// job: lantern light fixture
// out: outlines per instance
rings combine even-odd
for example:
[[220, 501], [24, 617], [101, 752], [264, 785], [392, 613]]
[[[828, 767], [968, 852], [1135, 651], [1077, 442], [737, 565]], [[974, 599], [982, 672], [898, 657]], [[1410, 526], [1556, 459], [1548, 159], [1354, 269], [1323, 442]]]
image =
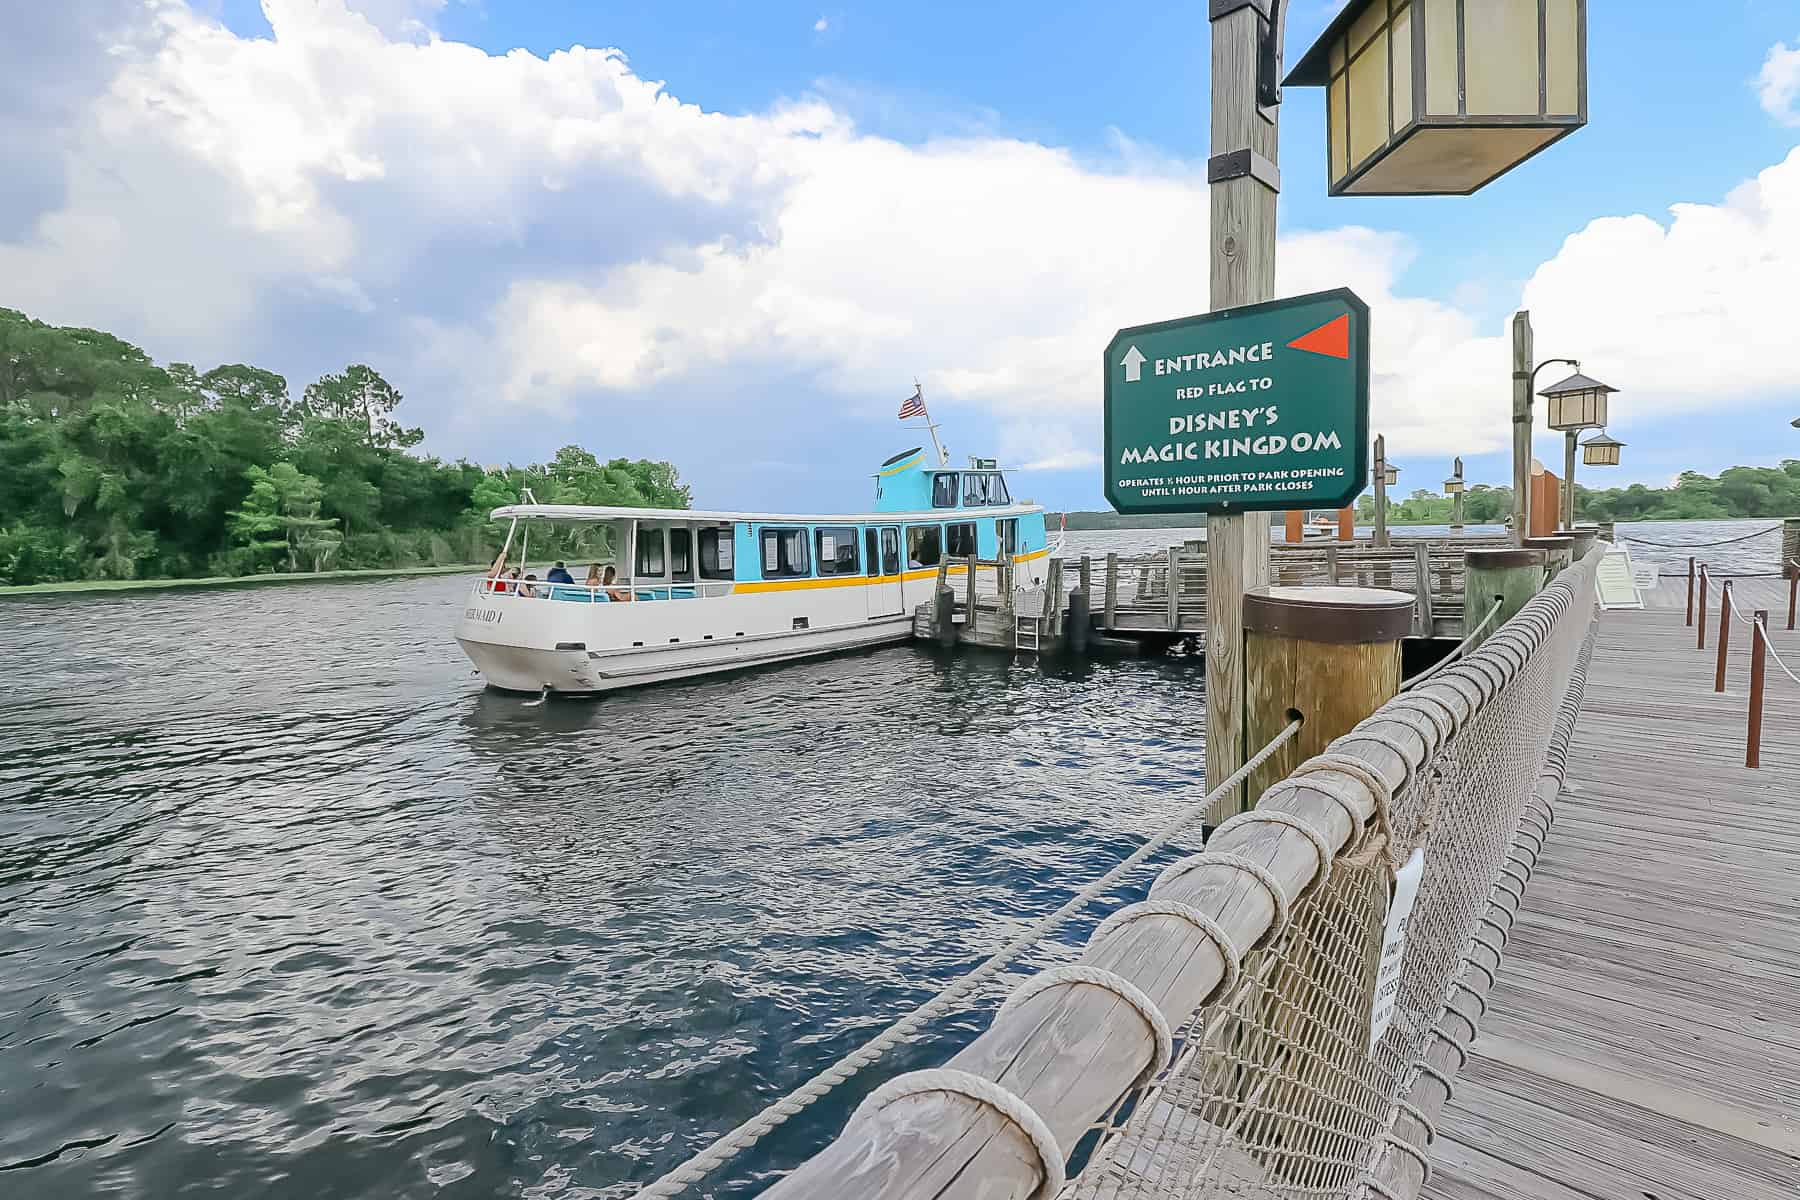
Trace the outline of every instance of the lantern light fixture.
[[1465, 492], [1466, 488], [1463, 472], [1462, 460], [1458, 457], [1454, 461], [1454, 469], [1452, 475], [1444, 481], [1443, 485], [1445, 494], [1452, 496]]
[[1584, 375], [1578, 369], [1575, 374], [1538, 393], [1548, 400], [1547, 415], [1549, 428], [1565, 431], [1604, 427], [1608, 422], [1608, 396], [1619, 390]]
[[1620, 452], [1625, 444], [1612, 438], [1603, 431], [1582, 444], [1584, 465], [1615, 466], [1620, 465]]
[[1586, 124], [1588, 104], [1586, 0], [1351, 0], [1284, 80], [1287, 85], [1326, 87], [1328, 178], [1331, 195], [1467, 195]]

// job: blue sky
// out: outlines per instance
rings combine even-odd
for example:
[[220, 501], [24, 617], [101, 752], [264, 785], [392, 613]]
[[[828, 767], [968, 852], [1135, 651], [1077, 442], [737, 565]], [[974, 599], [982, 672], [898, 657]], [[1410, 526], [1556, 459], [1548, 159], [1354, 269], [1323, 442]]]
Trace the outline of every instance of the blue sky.
[[[709, 505], [833, 507], [861, 503], [873, 465], [909, 439], [891, 414], [918, 374], [955, 450], [1034, 464], [1016, 489], [1054, 506], [1099, 507], [1097, 356], [1112, 328], [1205, 309], [1206, 26], [1197, 4], [822, 5], [541, 0], [163, 0], [74, 0], [64, 16], [36, 15], [34, 120], [0, 125], [0, 149], [29, 166], [0, 199], [0, 299], [49, 320], [109, 326], [163, 358], [260, 361], [296, 381], [365, 358], [397, 382], [440, 454], [541, 459], [562, 443], [674, 459]], [[1472, 199], [1332, 200], [1324, 192], [1320, 96], [1291, 90], [1283, 111], [1282, 292], [1349, 283], [1375, 306], [1376, 415], [1411, 483], [1440, 480], [1460, 448], [1475, 480], [1504, 480], [1505, 318], [1524, 301], [1534, 309], [1540, 353], [1580, 356], [1591, 373], [1621, 386], [1611, 432], [1629, 444], [1619, 482], [1800, 455], [1800, 385], [1781, 359], [1797, 345], [1780, 281], [1800, 271], [1800, 6], [1771, 0], [1723, 0], [1697, 25], [1691, 3], [1592, 4], [1590, 126]], [[1306, 46], [1337, 5], [1299, 0], [1289, 21], [1290, 51]], [[618, 49], [622, 59], [557, 54], [572, 46]]]

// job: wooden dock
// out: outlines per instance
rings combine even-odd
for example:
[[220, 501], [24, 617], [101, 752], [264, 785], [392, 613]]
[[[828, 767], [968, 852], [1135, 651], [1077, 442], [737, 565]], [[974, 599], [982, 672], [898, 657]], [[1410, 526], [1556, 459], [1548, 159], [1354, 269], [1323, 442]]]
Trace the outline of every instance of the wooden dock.
[[[1529, 885], [1480, 1033], [1433, 1144], [1435, 1174], [1424, 1195], [1442, 1200], [1792, 1200], [1800, 1194], [1800, 689], [1770, 664], [1761, 769], [1745, 769], [1749, 629], [1733, 629], [1726, 693], [1714, 694], [1718, 589], [1713, 589], [1706, 651], [1684, 623], [1686, 579], [1664, 579], [1642, 612], [1613, 612], [1602, 621], [1554, 827]], [[1788, 584], [1766, 576], [1736, 582], [1738, 608], [1769, 610], [1775, 648], [1800, 671], [1800, 634], [1785, 631]]]

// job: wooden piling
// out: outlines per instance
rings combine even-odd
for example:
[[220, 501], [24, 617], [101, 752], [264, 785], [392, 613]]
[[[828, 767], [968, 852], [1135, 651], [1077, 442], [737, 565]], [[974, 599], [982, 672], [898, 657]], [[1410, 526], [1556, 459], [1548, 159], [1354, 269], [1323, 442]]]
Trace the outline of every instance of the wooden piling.
[[1707, 621], [1707, 608], [1709, 577], [1706, 566], [1700, 567], [1697, 618], [1697, 649], [1705, 650], [1705, 637]]
[[1249, 778], [1248, 794], [1256, 797], [1397, 694], [1401, 676], [1400, 642], [1411, 631], [1415, 598], [1401, 591], [1339, 587], [1265, 587], [1248, 592], [1243, 601], [1246, 677], [1246, 740], [1255, 747], [1266, 744], [1298, 714], [1305, 721], [1300, 731]]
[[1303, 510], [1287, 510], [1284, 515], [1284, 536], [1287, 544], [1301, 544], [1304, 540], [1304, 525], [1306, 514]]
[[1500, 611], [1469, 647], [1471, 651], [1489, 638], [1541, 590], [1545, 581], [1546, 551], [1534, 548], [1469, 549], [1465, 554], [1464, 637], [1468, 635], [1486, 615], [1497, 599], [1501, 605]]
[[1715, 676], [1715, 693], [1723, 693], [1725, 689], [1727, 659], [1732, 612], [1731, 605], [1732, 580], [1727, 579], [1721, 584], [1719, 609], [1720, 615], [1717, 661]]
[[1104, 625], [1109, 631], [1116, 627], [1118, 594], [1118, 555], [1110, 551], [1106, 557], [1106, 577], [1104, 607]]
[[1583, 527], [1559, 529], [1555, 533], [1554, 537], [1572, 540], [1572, 561], [1581, 561], [1600, 539], [1597, 528]]
[[1685, 625], [1692, 627], [1694, 620], [1694, 612], [1696, 569], [1696, 560], [1695, 556], [1689, 556], [1688, 560]]
[[1553, 579], [1563, 570], [1569, 567], [1575, 559], [1573, 539], [1565, 536], [1547, 536], [1526, 538], [1523, 546], [1544, 550], [1547, 554], [1546, 573], [1548, 578]]
[[957, 643], [958, 631], [954, 621], [955, 597], [953, 590], [947, 586], [940, 586], [935, 593], [934, 625], [939, 643], [946, 648], [952, 647]]

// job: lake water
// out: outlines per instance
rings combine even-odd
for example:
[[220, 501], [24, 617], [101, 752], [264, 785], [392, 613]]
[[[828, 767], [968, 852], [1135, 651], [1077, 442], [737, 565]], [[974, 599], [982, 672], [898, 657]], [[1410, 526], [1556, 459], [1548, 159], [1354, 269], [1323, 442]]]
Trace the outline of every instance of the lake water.
[[[536, 709], [484, 691], [448, 635], [467, 581], [439, 578], [0, 602], [0, 1196], [619, 1197], [821, 1069], [1136, 847], [1203, 779], [1202, 690], [1194, 663], [1173, 660], [1046, 668], [906, 647]], [[900, 1070], [936, 1063], [984, 1024], [1002, 987], [727, 1169], [715, 1196], [745, 1196], [830, 1136], [868, 1085]], [[1071, 552], [1143, 552], [1181, 539], [1164, 531], [1071, 535]], [[1765, 537], [1712, 552], [1774, 570]], [[1704, 541], [1707, 527], [1643, 526], [1658, 541]], [[1071, 953], [1086, 924], [1027, 966]], [[1154, 873], [1147, 866], [1116, 899], [1137, 899]]]

